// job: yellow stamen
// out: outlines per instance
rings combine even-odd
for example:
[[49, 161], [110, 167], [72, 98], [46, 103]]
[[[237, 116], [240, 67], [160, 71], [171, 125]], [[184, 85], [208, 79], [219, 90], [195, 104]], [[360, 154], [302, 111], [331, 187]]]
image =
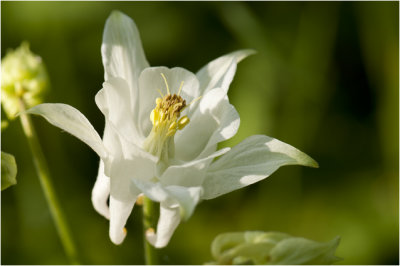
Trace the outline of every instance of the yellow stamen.
[[170, 130], [176, 129], [177, 125], [177, 124], [175, 121], [173, 122], [172, 123], [169, 127], [169, 131]]
[[162, 72], [161, 75], [164, 80], [167, 90], [168, 95], [170, 95], [170, 92], [169, 87], [165, 76]]
[[161, 96], [163, 99], [164, 97], [164, 96], [161, 91], [162, 90], [158, 89], [157, 90]]
[[180, 96], [181, 91], [183, 87], [184, 81], [182, 81], [179, 88], [178, 93], [177, 95]]
[[174, 129], [169, 129], [166, 135], [168, 137], [175, 135], [176, 131], [177, 131], [176, 128], [172, 128]]
[[152, 123], [153, 125], [157, 119], [155, 118], [156, 114], [155, 110], [154, 108], [151, 112], [150, 117], [150, 119]]
[[179, 94], [181, 93], [184, 83], [182, 80], [177, 94], [170, 94], [169, 87], [165, 75], [161, 73], [163, 79], [167, 88], [168, 93], [161, 98], [155, 99], [155, 106], [150, 115], [150, 119], [153, 125], [153, 127], [150, 133], [144, 142], [143, 147], [145, 150], [158, 157], [162, 162], [168, 162], [168, 158], [174, 154], [174, 140], [173, 138], [177, 131], [183, 129], [190, 121], [187, 116], [180, 117], [182, 112], [187, 106], [186, 101]]
[[190, 122], [190, 119], [186, 116], [184, 116], [178, 120], [178, 129], [181, 130]]
[[191, 101], [188, 106], [189, 106], [194, 103], [201, 99], [203, 96], [200, 96], [196, 98]]

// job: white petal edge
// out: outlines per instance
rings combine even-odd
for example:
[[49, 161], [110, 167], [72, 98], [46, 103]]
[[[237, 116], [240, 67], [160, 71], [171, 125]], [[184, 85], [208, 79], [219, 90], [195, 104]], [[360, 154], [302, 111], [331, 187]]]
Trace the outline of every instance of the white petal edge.
[[55, 103], [57, 104], [44, 103], [36, 106], [26, 111], [26, 112], [31, 114], [40, 115], [45, 118], [48, 122], [62, 129], [76, 137], [91, 147], [100, 157], [105, 158], [107, 154], [106, 150], [100, 137], [96, 131], [84, 115], [78, 110], [71, 106], [65, 104]]
[[178, 158], [185, 161], [189, 161], [198, 158], [205, 157], [216, 150], [211, 148], [217, 145], [217, 143], [230, 138], [236, 134], [240, 124], [240, 118], [235, 108], [230, 104], [225, 91], [220, 88], [215, 88], [208, 91], [201, 99], [198, 108], [192, 117], [190, 117], [191, 121], [182, 131], [178, 131], [175, 138], [176, 140], [175, 153]]
[[220, 57], [212, 61], [199, 70], [196, 75], [200, 82], [200, 90], [203, 95], [212, 89], [216, 87], [220, 87], [227, 91], [235, 73], [236, 69], [236, 64], [238, 63], [248, 56], [253, 54], [256, 52], [253, 50], [247, 49], [233, 52]]
[[92, 203], [96, 211], [108, 219], [110, 218], [110, 213], [108, 204], [107, 204], [110, 192], [110, 178], [104, 174], [104, 164], [102, 160], [100, 160], [100, 162], [98, 174], [95, 184], [92, 191], [92, 198], [91, 196]]
[[204, 190], [203, 199], [211, 199], [241, 188], [249, 185], [264, 179], [270, 175], [280, 167], [286, 165], [302, 165], [312, 167], [318, 167], [318, 164], [309, 156], [297, 149], [285, 143], [270, 137], [262, 135], [255, 135], [246, 139], [233, 148], [227, 153], [211, 164], [207, 171], [207, 174], [203, 186]]
[[171, 208], [162, 204], [160, 206], [160, 215], [158, 223], [156, 232], [152, 231], [146, 231], [146, 237], [150, 244], [157, 248], [162, 248], [166, 246], [169, 242], [174, 232], [179, 224], [181, 220], [180, 212], [179, 207]]
[[113, 77], [120, 77], [127, 80], [130, 88], [131, 106], [132, 111], [135, 116], [135, 121], [138, 121], [138, 108], [139, 103], [138, 92], [138, 78], [143, 69], [149, 66], [143, 50], [139, 33], [134, 21], [129, 17], [121, 12], [117, 11], [113, 11], [107, 20], [105, 25], [101, 50], [103, 63], [105, 71], [105, 81]]
[[115, 199], [111, 194], [110, 199], [110, 220], [109, 235], [112, 242], [117, 245], [121, 244], [126, 236], [127, 232], [125, 225], [132, 211], [136, 199], [138, 195], [132, 195], [131, 199], [121, 200]]
[[226, 93], [223, 89], [218, 88], [211, 90], [206, 95], [210, 100], [205, 100], [200, 103], [200, 109], [201, 113], [205, 113], [208, 111], [212, 114], [215, 120], [219, 122], [218, 126], [210, 138], [200, 157], [204, 156], [208, 149], [222, 141], [228, 140], [234, 136], [237, 132], [239, 128], [240, 124], [240, 119], [239, 115], [234, 106], [230, 104]]
[[195, 208], [199, 202], [203, 193], [203, 188], [201, 187], [191, 187], [173, 186], [169, 186], [165, 188], [168, 192], [173, 198], [174, 200], [178, 201], [180, 208], [180, 215], [183, 221], [185, 221], [189, 219], [193, 213]]
[[111, 241], [116, 244], [121, 244], [125, 237], [126, 233], [125, 225], [127, 220], [131, 213], [133, 207], [138, 196], [141, 192], [137, 187], [132, 184], [131, 178], [148, 179], [153, 176], [153, 168], [151, 159], [138, 156], [132, 159], [116, 158], [113, 162], [110, 173], [111, 182], [110, 191], [110, 230], [109, 232]]
[[121, 78], [110, 78], [109, 80], [103, 83], [103, 88], [96, 94], [95, 99], [96, 104], [108, 121], [116, 128], [117, 128], [119, 133], [132, 140], [136, 145], [140, 146], [145, 138], [139, 132], [134, 120], [134, 116], [131, 109], [130, 93], [130, 89], [126, 81]]
[[190, 161], [186, 163], [178, 165], [173, 165], [168, 167], [164, 172], [160, 178], [161, 183], [165, 186], [177, 185], [187, 187], [199, 186], [202, 184], [205, 177], [205, 170], [209, 165], [213, 159], [220, 156], [224, 154], [231, 149], [227, 147], [219, 150], [211, 154], [206, 157], [196, 160]]
[[191, 216], [197, 204], [200, 200], [203, 193], [203, 188], [199, 186], [195, 187], [185, 187], [176, 185], [168, 186], [164, 186], [159, 182], [155, 182], [157, 183], [146, 181], [132, 179], [134, 185], [139, 189], [149, 198], [153, 201], [162, 203], [163, 204], [172, 207], [170, 208], [180, 206], [180, 212], [181, 216], [185, 221]]

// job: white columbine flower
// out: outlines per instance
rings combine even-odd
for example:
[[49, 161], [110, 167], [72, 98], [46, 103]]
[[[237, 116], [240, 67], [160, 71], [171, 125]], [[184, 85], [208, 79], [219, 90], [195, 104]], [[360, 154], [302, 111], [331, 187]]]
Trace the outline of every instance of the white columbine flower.
[[102, 88], [95, 97], [96, 104], [105, 116], [105, 128], [102, 140], [83, 114], [71, 106], [63, 104], [41, 104], [29, 110], [30, 113], [41, 115], [54, 125], [72, 134], [90, 146], [101, 158], [98, 176], [92, 194], [93, 207], [101, 214], [110, 220], [110, 238], [116, 244], [120, 244], [126, 236], [124, 226], [138, 196], [142, 193], [154, 201], [160, 202], [160, 215], [156, 231], [147, 233], [148, 242], [159, 248], [166, 246], [180, 221], [189, 218], [200, 201], [214, 198], [259, 181], [267, 177], [281, 166], [295, 164], [316, 167], [317, 163], [307, 155], [293, 147], [278, 140], [262, 135], [251, 136], [232, 148], [217, 150], [217, 144], [234, 136], [238, 130], [240, 119], [236, 109], [229, 103], [227, 92], [236, 70], [237, 63], [253, 52], [246, 50], [242, 50], [220, 57], [202, 68], [196, 75], [182, 68], [150, 67], [144, 55], [138, 31], [133, 21], [124, 14], [114, 11], [106, 22], [101, 50], [105, 73], [105, 81]]

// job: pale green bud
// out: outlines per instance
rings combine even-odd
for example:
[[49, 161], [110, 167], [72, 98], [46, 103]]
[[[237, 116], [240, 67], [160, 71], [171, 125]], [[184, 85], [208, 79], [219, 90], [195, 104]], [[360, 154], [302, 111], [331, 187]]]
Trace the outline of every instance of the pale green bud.
[[13, 155], [1, 151], [1, 190], [3, 190], [17, 183], [16, 177], [17, 173], [17, 167], [15, 159]]
[[322, 243], [298, 237], [293, 237], [287, 234], [276, 232], [267, 232], [251, 231], [249, 232], [227, 233], [217, 236], [214, 240], [211, 247], [212, 255], [216, 261], [210, 264], [219, 264], [223, 265], [232, 264], [245, 264], [282, 265], [327, 264], [331, 264], [339, 260], [334, 254], [338, 245], [340, 240], [338, 237], [326, 243]]
[[28, 43], [24, 42], [17, 49], [9, 51], [1, 61], [1, 89], [2, 95], [1, 100], [4, 110], [9, 118], [12, 119], [20, 112], [20, 100], [22, 99], [27, 109], [43, 102], [43, 95], [49, 85], [49, 81], [46, 69], [40, 56], [34, 54], [30, 51]]

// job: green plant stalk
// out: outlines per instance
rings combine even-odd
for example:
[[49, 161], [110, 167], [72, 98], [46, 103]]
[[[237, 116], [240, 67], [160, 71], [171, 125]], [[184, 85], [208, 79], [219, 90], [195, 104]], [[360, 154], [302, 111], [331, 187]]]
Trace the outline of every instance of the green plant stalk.
[[20, 101], [20, 109], [21, 107], [20, 119], [23, 130], [27, 138], [33, 157], [34, 164], [51, 213], [65, 252], [71, 264], [80, 264], [78, 259], [77, 252], [62, 210], [59, 203], [50, 178], [48, 167], [36, 134], [31, 118], [25, 111], [25, 104], [21, 98]]
[[158, 210], [158, 203], [153, 201], [148, 198], [144, 196], [143, 199], [142, 209], [143, 211], [143, 227], [144, 241], [143, 239], [144, 245], [144, 257], [146, 265], [155, 265], [159, 264], [157, 250], [148, 242], [146, 238], [146, 234], [147, 230], [155, 230], [157, 222]]

